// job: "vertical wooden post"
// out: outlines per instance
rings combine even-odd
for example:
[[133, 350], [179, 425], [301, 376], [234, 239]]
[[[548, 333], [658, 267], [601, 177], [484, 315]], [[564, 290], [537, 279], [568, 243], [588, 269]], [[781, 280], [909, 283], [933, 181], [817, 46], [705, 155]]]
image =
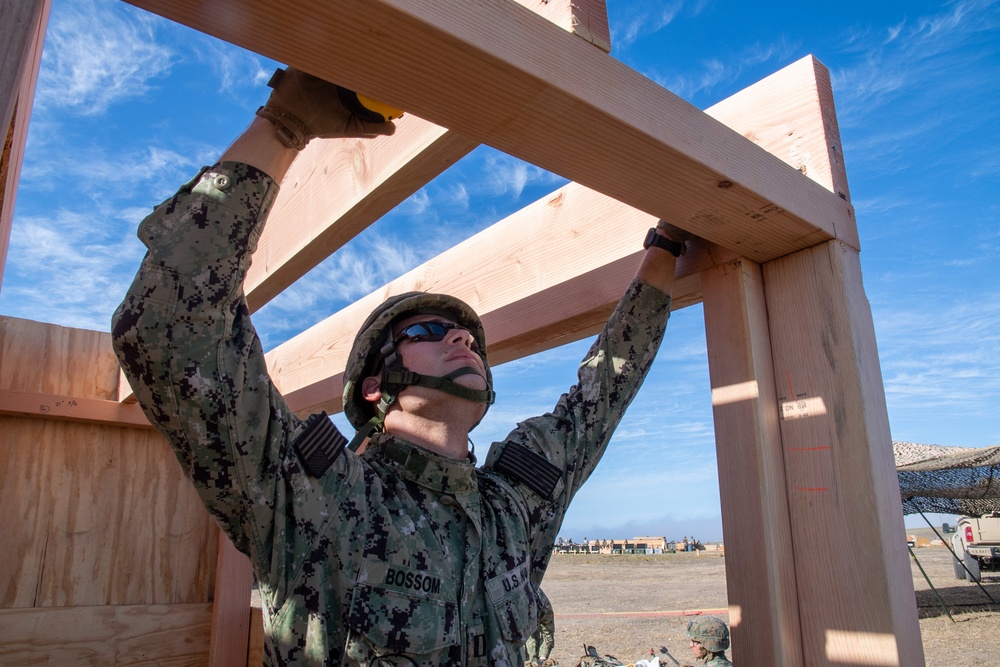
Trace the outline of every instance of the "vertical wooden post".
[[571, 33], [591, 43], [608, 54], [611, 50], [611, 40], [605, 0], [574, 0], [555, 2], [551, 0], [514, 0], [520, 4], [530, 9]]
[[52, 0], [4, 0], [0, 5], [0, 115], [0, 191], [0, 286], [2, 281], [8, 247], [16, 193], [36, 82], [41, 61], [42, 48]]
[[48, 6], [48, 0], [7, 0], [0, 5], [0, 108], [2, 127], [6, 131], [11, 121], [23, 74], [27, 71], [33, 47], [39, 33], [44, 36], [44, 25], [39, 29], [40, 19], [45, 16]]
[[[805, 175], [846, 200], [850, 199], [843, 153], [829, 73], [826, 67], [811, 54], [707, 109], [706, 113], [742, 134]], [[846, 230], [838, 230], [839, 238], [851, 238], [856, 234], [845, 235]]]
[[743, 258], [705, 271], [701, 274], [720, 485], [733, 656], [742, 664], [796, 667], [803, 664], [795, 581], [795, 567], [791, 537], [765, 299], [760, 265]]
[[221, 534], [219, 540], [209, 660], [209, 667], [245, 667], [248, 663], [248, 653], [251, 613], [252, 569], [248, 558], [237, 550], [226, 534]]
[[[902, 515], [871, 315], [863, 289], [858, 252], [840, 242], [832, 241], [757, 266], [745, 258], [701, 273], [716, 430], [734, 657], [741, 664], [915, 666], [924, 665], [913, 587], [903, 539]], [[840, 196], [850, 198], [829, 78], [826, 68], [809, 56], [707, 111]]]
[[858, 252], [835, 240], [764, 264], [763, 274], [779, 413], [802, 634], [804, 665], [838, 664], [920, 667], [924, 662], [910, 568], [906, 550], [900, 498], [871, 313], [863, 288]]

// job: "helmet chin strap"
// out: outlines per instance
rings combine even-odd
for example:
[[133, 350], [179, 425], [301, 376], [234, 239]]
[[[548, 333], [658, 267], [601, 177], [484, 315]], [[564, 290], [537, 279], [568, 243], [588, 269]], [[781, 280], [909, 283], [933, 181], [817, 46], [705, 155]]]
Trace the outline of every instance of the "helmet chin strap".
[[469, 401], [491, 405], [495, 400], [495, 393], [489, 388], [482, 390], [472, 389], [456, 382], [456, 378], [466, 375], [482, 376], [479, 370], [471, 366], [457, 369], [442, 377], [422, 375], [403, 368], [399, 370], [387, 370], [383, 372], [382, 382], [383, 396], [387, 390], [393, 393], [393, 397], [406, 386], [421, 386], [436, 389]]
[[495, 393], [490, 386], [483, 390], [471, 389], [455, 382], [456, 378], [471, 374], [483, 377], [477, 368], [470, 366], [462, 367], [441, 377], [418, 374], [404, 367], [401, 357], [394, 342], [389, 341], [380, 351], [384, 360], [381, 387], [384, 403], [388, 395], [389, 398], [383, 411], [381, 401], [379, 407], [383, 415], [401, 390], [408, 386], [422, 386], [439, 390], [469, 401], [491, 405], [495, 400]]
[[355, 435], [348, 447], [353, 451], [357, 451], [363, 441], [373, 433], [382, 430], [386, 413], [398, 396], [399, 392], [408, 386], [423, 386], [441, 391], [465, 400], [490, 406], [495, 402], [496, 394], [489, 385], [483, 390], [472, 389], [456, 382], [455, 379], [467, 375], [483, 376], [477, 368], [470, 366], [462, 367], [442, 376], [421, 375], [405, 368], [394, 344], [390, 341], [381, 351], [385, 360], [380, 384], [381, 396], [375, 408], [375, 416]]

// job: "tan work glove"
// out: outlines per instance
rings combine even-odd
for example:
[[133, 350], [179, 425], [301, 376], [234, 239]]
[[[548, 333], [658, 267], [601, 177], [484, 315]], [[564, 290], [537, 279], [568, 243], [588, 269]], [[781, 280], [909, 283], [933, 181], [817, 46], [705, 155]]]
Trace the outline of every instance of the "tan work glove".
[[360, 118], [347, 109], [341, 99], [336, 85], [291, 67], [284, 69], [277, 69], [268, 84], [273, 90], [266, 104], [255, 113], [273, 123], [283, 144], [290, 148], [301, 150], [313, 138], [362, 138], [393, 134], [396, 128], [392, 122], [371, 122]]

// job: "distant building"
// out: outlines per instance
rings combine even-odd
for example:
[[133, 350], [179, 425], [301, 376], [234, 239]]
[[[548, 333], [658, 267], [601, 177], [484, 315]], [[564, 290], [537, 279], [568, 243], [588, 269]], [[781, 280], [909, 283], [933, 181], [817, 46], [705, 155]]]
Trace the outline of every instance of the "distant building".
[[576, 543], [571, 539], [567, 541], [560, 537], [553, 549], [554, 553], [583, 554], [591, 553], [612, 554], [653, 554], [670, 552], [675, 550], [675, 543], [662, 536], [642, 536], [629, 539], [595, 540], [585, 540], [581, 543]]

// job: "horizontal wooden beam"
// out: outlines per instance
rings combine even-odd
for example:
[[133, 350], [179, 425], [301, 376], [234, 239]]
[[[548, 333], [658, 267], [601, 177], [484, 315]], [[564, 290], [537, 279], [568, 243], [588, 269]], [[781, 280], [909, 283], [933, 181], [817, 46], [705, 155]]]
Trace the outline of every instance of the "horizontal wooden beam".
[[0, 414], [22, 416], [26, 416], [136, 427], [152, 427], [137, 403], [125, 403], [116, 401], [4, 389], [0, 389]]
[[365, 93], [599, 191], [655, 217], [666, 218], [708, 240], [762, 262], [836, 237], [855, 248], [859, 246], [851, 205], [660, 86], [519, 5], [485, 0], [359, 0], [320, 4], [296, 0], [221, 0], [207, 5], [196, 0], [131, 0], [135, 5]]
[[[262, 233], [244, 284], [244, 290], [251, 313], [257, 310], [361, 232], [479, 145], [476, 141], [428, 122], [410, 113], [395, 121], [396, 131], [391, 138], [327, 140], [311, 142], [296, 159], [283, 181], [266, 226]], [[607, 51], [611, 48], [604, 0], [519, 0], [525, 5], [556, 24]], [[135, 397], [123, 372], [119, 382], [119, 401], [134, 402]]]
[[262, 234], [244, 285], [250, 310], [255, 311], [477, 146], [479, 142], [411, 115], [396, 120], [397, 130], [393, 137], [368, 140], [348, 139], [311, 142], [298, 157], [283, 181], [270, 218]]
[[[635, 269], [637, 237], [656, 219], [574, 184], [530, 206], [274, 350], [268, 357], [272, 374], [294, 410], [303, 413], [320, 409], [335, 412], [341, 409], [342, 371], [355, 331], [369, 311], [390, 294], [413, 289], [450, 292], [472, 303], [485, 320], [492, 363], [498, 364], [596, 333], [614, 306]], [[823, 178], [824, 145], [839, 142], [839, 136], [825, 123], [825, 103], [816, 91], [824, 89], [825, 68], [810, 56], [738, 94], [745, 100], [758, 100], [781, 89], [813, 91], [812, 101], [805, 95], [785, 113], [768, 109], [749, 116], [738, 105], [722, 104], [709, 110], [721, 121], [751, 136], [762, 146], [796, 167], [807, 165], [810, 179]], [[735, 258], [737, 254], [707, 243], [699, 246], [680, 263], [674, 294], [675, 307], [683, 307], [701, 300], [700, 284], [695, 273]], [[779, 125], [785, 132], [754, 130]], [[788, 132], [798, 140], [789, 149]], [[832, 177], [823, 185], [837, 187]]]
[[[578, 184], [569, 184], [422, 265], [268, 353], [269, 372], [295, 412], [302, 413], [323, 409], [333, 413], [341, 409], [342, 373], [358, 325], [376, 305], [392, 294], [413, 290], [450, 293], [468, 302], [484, 319], [491, 362], [498, 364], [584, 337], [598, 330], [631, 279], [639, 262], [644, 231], [656, 222], [654, 218]], [[681, 259], [674, 294], [677, 305], [687, 305], [701, 300], [697, 273], [715, 263], [734, 258], [732, 251], [701, 243]]]
[[0, 646], [0, 663], [7, 665], [59, 665], [92, 664], [102, 665], [139, 664], [207, 665], [211, 624], [211, 603], [110, 606], [40, 607], [0, 609], [0, 626], [3, 630]]
[[[413, 289], [447, 291], [477, 306], [487, 328], [491, 360], [495, 365], [597, 333], [635, 270], [640, 234], [656, 219], [574, 184], [550, 195], [291, 340], [267, 355], [272, 375], [295, 412], [304, 413], [322, 409], [332, 412], [341, 410], [342, 370], [358, 324], [387, 295]], [[742, 99], [757, 106], [754, 129], [746, 125], [748, 117], [741, 106], [724, 102], [708, 110], [718, 119], [747, 134], [762, 147], [831, 188], [837, 186], [822, 167], [827, 138], [815, 128], [823, 125], [823, 107], [816, 96], [826, 70], [810, 56], [740, 93]], [[704, 243], [682, 262], [674, 294], [675, 308], [690, 305], [702, 299], [697, 272], [737, 257], [736, 253]], [[813, 91], [812, 103], [806, 95], [786, 111], [760, 110], [758, 100], [783, 89]], [[292, 189], [302, 189], [304, 184], [296, 182]], [[839, 145], [839, 135], [828, 139]], [[298, 217], [289, 213], [288, 222]]]
[[[311, 142], [300, 154], [283, 180], [269, 220], [260, 238], [244, 287], [250, 309], [254, 312], [354, 237], [479, 145], [477, 141], [409, 114], [395, 121], [396, 131], [391, 138], [327, 140]], [[562, 28], [608, 51], [611, 46], [604, 0], [518, 0]]]

